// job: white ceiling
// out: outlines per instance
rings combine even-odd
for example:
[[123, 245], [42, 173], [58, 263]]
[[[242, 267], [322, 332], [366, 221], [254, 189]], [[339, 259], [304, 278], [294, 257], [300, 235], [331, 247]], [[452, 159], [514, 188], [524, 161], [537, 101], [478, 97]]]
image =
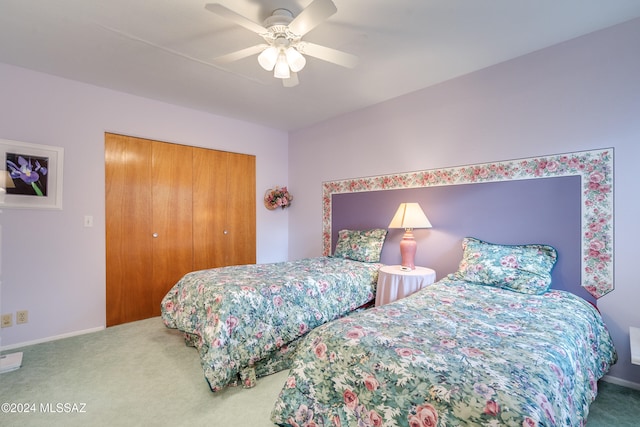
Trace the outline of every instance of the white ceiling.
[[[307, 34], [303, 39], [359, 56], [358, 67], [349, 70], [308, 56], [306, 66], [299, 74], [300, 85], [285, 89], [280, 81], [259, 66], [255, 55], [223, 66], [214, 64], [213, 58], [263, 42], [259, 36], [206, 10], [203, 5], [214, 0], [0, 0], [0, 62], [35, 70], [99, 86], [285, 130], [294, 130], [395, 97], [640, 16], [640, 0], [336, 0], [337, 13]], [[260, 24], [274, 9], [284, 7], [297, 15], [312, 0], [218, 0], [221, 4]]]

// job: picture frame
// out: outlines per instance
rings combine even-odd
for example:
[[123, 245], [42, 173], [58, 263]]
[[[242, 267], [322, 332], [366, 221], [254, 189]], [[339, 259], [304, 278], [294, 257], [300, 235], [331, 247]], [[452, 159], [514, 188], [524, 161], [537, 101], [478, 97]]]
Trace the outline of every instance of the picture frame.
[[62, 209], [64, 148], [60, 147], [0, 139], [0, 208], [43, 209]]

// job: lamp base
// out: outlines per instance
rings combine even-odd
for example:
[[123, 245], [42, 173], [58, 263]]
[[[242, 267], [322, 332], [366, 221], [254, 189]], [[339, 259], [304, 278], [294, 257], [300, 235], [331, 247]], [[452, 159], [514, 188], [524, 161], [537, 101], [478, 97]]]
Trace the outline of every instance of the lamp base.
[[402, 265], [403, 269], [407, 269], [414, 270], [415, 268], [414, 260], [417, 247], [417, 243], [414, 238], [412, 231], [412, 229], [406, 229], [403, 237], [400, 243], [400, 249], [402, 261]]

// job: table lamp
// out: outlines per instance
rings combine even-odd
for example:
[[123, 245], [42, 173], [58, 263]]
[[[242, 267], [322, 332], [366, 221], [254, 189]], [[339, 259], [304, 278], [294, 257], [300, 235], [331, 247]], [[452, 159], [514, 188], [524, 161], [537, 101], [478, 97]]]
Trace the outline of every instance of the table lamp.
[[405, 233], [400, 244], [400, 249], [402, 260], [401, 268], [407, 270], [415, 270], [414, 260], [417, 247], [417, 243], [414, 238], [412, 230], [416, 228], [431, 228], [432, 226], [422, 209], [418, 203], [401, 203], [390, 223], [388, 228], [405, 228]]

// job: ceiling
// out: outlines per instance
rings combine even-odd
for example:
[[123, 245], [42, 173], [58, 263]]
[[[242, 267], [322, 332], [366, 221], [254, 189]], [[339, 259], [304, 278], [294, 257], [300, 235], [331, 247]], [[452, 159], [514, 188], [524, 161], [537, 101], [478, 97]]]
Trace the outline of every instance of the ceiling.
[[[305, 35], [304, 40], [359, 56], [358, 66], [350, 70], [309, 56], [305, 68], [298, 74], [300, 84], [290, 89], [259, 66], [255, 55], [232, 63], [216, 64], [214, 58], [264, 42], [258, 35], [206, 10], [203, 6], [216, 0], [58, 0], [54, 1], [0, 0], [0, 62], [170, 103], [284, 130], [295, 130], [475, 71], [640, 16], [640, 1], [634, 0], [392, 0], [334, 0], [338, 12]], [[312, 0], [220, 0], [216, 2], [260, 24], [275, 8], [287, 8], [296, 16]]]

